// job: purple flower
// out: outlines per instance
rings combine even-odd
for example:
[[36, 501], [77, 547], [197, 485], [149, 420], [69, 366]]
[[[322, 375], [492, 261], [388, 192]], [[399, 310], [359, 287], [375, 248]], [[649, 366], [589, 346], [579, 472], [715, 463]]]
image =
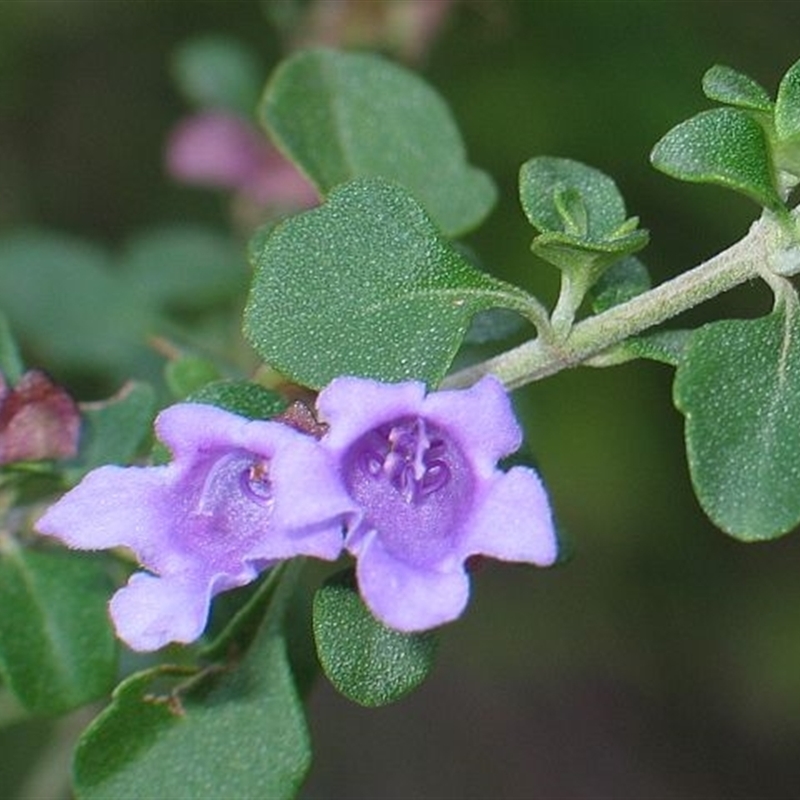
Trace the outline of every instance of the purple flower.
[[275, 561], [302, 554], [332, 560], [342, 552], [343, 519], [354, 507], [341, 485], [333, 461], [316, 440], [278, 422], [249, 420], [212, 406], [187, 403], [166, 408], [156, 420], [157, 435], [172, 450], [173, 460], [169, 465], [150, 467], [104, 466], [88, 474], [83, 481], [52, 506], [38, 522], [38, 530], [79, 549], [130, 548], [147, 572], [137, 572], [111, 600], [110, 611], [119, 636], [137, 651], [156, 650], [170, 641], [188, 643], [198, 638], [205, 627], [211, 598], [218, 593], [248, 583]]
[[391, 385], [355, 378], [337, 378], [321, 392], [317, 403], [320, 419], [331, 427], [321, 442], [338, 460], [345, 485], [361, 510], [347, 532], [345, 546], [357, 559], [357, 579], [362, 597], [377, 618], [390, 627], [407, 632], [426, 630], [459, 617], [468, 601], [469, 581], [464, 561], [477, 554], [504, 560], [530, 562], [543, 566], [553, 564], [557, 555], [557, 542], [547, 496], [535, 471], [518, 466], [505, 473], [497, 469], [497, 460], [519, 449], [521, 432], [502, 384], [490, 375], [468, 390], [435, 392], [426, 396], [423, 383], [411, 382]]
[[189, 117], [181, 121], [170, 134], [165, 153], [167, 171], [175, 179], [185, 183], [238, 191], [257, 205], [302, 209], [315, 205], [319, 201], [316, 192], [291, 163], [280, 154], [253, 125], [246, 120], [228, 112], [210, 111]]

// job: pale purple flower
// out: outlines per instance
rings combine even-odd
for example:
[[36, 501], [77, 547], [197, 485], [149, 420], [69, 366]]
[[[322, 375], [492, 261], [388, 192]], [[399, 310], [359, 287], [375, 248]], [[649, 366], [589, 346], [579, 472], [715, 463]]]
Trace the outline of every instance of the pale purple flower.
[[168, 465], [148, 467], [105, 466], [93, 471], [45, 513], [36, 526], [40, 532], [57, 537], [70, 547], [93, 550], [123, 546], [131, 549], [146, 572], [136, 572], [111, 601], [110, 612], [119, 636], [137, 651], [155, 650], [169, 642], [190, 643], [200, 636], [206, 624], [211, 598], [218, 593], [251, 582], [274, 561], [300, 555], [336, 560], [342, 549], [343, 520], [354, 506], [342, 487], [332, 459], [316, 440], [276, 421], [249, 420], [210, 405], [185, 403], [166, 408], [156, 420], [156, 433], [174, 457]]
[[529, 562], [543, 566], [552, 564], [557, 556], [557, 541], [547, 495], [535, 470], [516, 466], [505, 473], [497, 468], [497, 461], [520, 448], [521, 432], [501, 382], [489, 375], [468, 390], [434, 392], [426, 396], [424, 383], [385, 384], [357, 378], [337, 378], [321, 392], [317, 404], [320, 419], [331, 426], [321, 443], [338, 459], [343, 480], [362, 512], [350, 523], [344, 545], [357, 559], [356, 572], [360, 593], [373, 614], [391, 628], [407, 632], [426, 630], [459, 617], [468, 601], [469, 579], [464, 563], [472, 556], [481, 555], [503, 560]]
[[250, 122], [232, 113], [221, 111], [208, 111], [183, 119], [173, 130], [168, 139], [165, 156], [167, 172], [174, 178], [184, 183], [236, 191], [258, 205], [297, 209], [304, 209], [316, 204], [318, 198], [314, 189], [289, 161], [284, 158]]

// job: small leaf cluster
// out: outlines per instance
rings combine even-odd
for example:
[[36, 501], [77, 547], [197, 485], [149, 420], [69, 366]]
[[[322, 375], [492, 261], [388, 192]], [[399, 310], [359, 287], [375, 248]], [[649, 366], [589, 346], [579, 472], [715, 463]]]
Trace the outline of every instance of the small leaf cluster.
[[[775, 293], [775, 306], [771, 315], [753, 320], [726, 320], [711, 323], [681, 338], [674, 392], [675, 405], [685, 415], [687, 456], [697, 497], [709, 517], [726, 532], [745, 541], [770, 539], [784, 534], [800, 524], [800, 505], [796, 502], [800, 477], [796, 465], [797, 398], [798, 298], [791, 284], [779, 276], [785, 271], [778, 259], [765, 259], [763, 275]], [[793, 64], [781, 79], [775, 100], [755, 80], [726, 66], [714, 66], [706, 72], [702, 84], [705, 95], [725, 107], [705, 111], [676, 126], [657, 143], [650, 156], [655, 167], [682, 180], [719, 184], [749, 196], [781, 220], [788, 233], [787, 254], [795, 247], [794, 225], [785, 201], [800, 178], [800, 62]]]
[[[648, 231], [638, 228], [638, 217], [627, 217], [624, 200], [613, 180], [595, 168], [572, 160], [537, 156], [523, 164], [520, 171], [520, 200], [528, 221], [541, 232], [532, 242], [532, 251], [562, 271], [562, 286], [558, 304], [552, 315], [553, 326], [567, 333], [586, 295], [604, 278], [603, 285], [598, 288], [594, 311], [600, 310], [629, 298], [650, 285], [645, 266], [631, 256], [648, 245]], [[618, 267], [612, 274], [607, 273], [613, 264]]]
[[800, 179], [800, 62], [796, 62], [783, 76], [774, 101], [765, 89], [753, 79], [727, 66], [717, 65], [707, 71], [702, 80], [704, 95], [724, 106], [702, 112], [673, 128], [657, 143], [650, 156], [655, 168], [681, 180], [722, 185], [744, 194], [782, 218], [787, 216], [786, 198]]

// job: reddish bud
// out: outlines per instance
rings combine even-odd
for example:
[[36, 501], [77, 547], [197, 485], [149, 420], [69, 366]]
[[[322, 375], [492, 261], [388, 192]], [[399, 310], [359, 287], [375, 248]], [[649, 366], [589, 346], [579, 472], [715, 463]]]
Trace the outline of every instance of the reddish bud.
[[39, 370], [30, 370], [24, 374], [14, 388], [9, 388], [0, 374], [0, 465], [20, 461], [70, 458], [77, 454], [80, 429], [80, 413], [76, 403], [65, 389], [52, 381], [47, 374]]

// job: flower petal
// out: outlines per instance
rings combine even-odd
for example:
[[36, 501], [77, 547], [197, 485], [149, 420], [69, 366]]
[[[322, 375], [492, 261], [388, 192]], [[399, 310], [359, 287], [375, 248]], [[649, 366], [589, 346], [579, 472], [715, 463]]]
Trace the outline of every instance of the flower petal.
[[182, 120], [171, 133], [167, 144], [166, 155], [167, 170], [173, 178], [186, 183], [234, 189], [247, 182], [253, 173], [259, 173], [263, 170], [269, 147], [265, 138], [248, 122], [232, 114], [212, 112], [195, 115]]
[[[194, 462], [199, 453], [207, 450], [222, 449], [229, 450], [236, 447], [247, 447], [253, 438], [263, 445], [263, 438], [258, 436], [259, 431], [258, 427], [253, 431], [247, 431], [247, 427], [252, 421], [214, 406], [200, 403], [180, 403], [164, 409], [158, 416], [155, 422], [155, 429], [159, 439], [169, 447], [175, 461], [185, 460], [189, 463]], [[259, 422], [255, 425], [268, 425], [267, 431], [276, 423]], [[271, 454], [255, 450], [261, 454], [267, 455]]]
[[279, 527], [299, 528], [338, 518], [357, 509], [343, 485], [337, 465], [326, 450], [322, 449], [316, 441], [308, 437], [301, 437], [290, 447], [284, 448], [275, 454], [271, 469], [275, 483], [276, 503], [274, 521]]
[[462, 568], [452, 572], [425, 571], [402, 563], [391, 557], [383, 547], [376, 535], [372, 534], [361, 540], [357, 564], [357, 578], [360, 592], [366, 604], [377, 618], [393, 629], [405, 632], [416, 632], [430, 629], [454, 620], [463, 612], [469, 597], [469, 580]]
[[501, 382], [494, 375], [488, 375], [468, 389], [441, 391], [429, 394], [425, 399], [423, 415], [428, 419], [437, 423], [459, 441], [464, 451], [481, 475], [491, 475], [495, 470], [497, 461], [518, 449], [523, 438], [509, 399]]
[[169, 467], [152, 468], [105, 466], [91, 472], [75, 487], [49, 508], [38, 521], [36, 527], [39, 532], [57, 537], [70, 547], [91, 550], [125, 546], [139, 553], [149, 550], [158, 532], [173, 525], [166, 492], [169, 480]]
[[155, 577], [142, 572], [132, 575], [127, 585], [118, 591], [111, 600], [109, 610], [118, 634], [132, 649], [139, 651], [151, 651], [156, 650], [171, 642], [189, 643], [197, 639], [205, 627], [209, 611], [210, 595], [210, 585], [183, 580], [172, 580]]
[[540, 566], [549, 566], [556, 560], [558, 553], [557, 540], [548, 499], [540, 479], [533, 470], [523, 467], [515, 467], [505, 474], [498, 474], [476, 509], [474, 518], [470, 521], [468, 531], [462, 545], [463, 557], [480, 554], [507, 561], [531, 562]]
[[400, 418], [420, 414], [425, 393], [425, 385], [420, 382], [407, 382], [395, 384], [384, 384], [372, 380], [349, 377], [341, 377], [333, 380], [318, 396], [317, 407], [320, 420], [332, 426], [321, 443], [333, 452], [340, 453], [363, 434], [380, 425]]

